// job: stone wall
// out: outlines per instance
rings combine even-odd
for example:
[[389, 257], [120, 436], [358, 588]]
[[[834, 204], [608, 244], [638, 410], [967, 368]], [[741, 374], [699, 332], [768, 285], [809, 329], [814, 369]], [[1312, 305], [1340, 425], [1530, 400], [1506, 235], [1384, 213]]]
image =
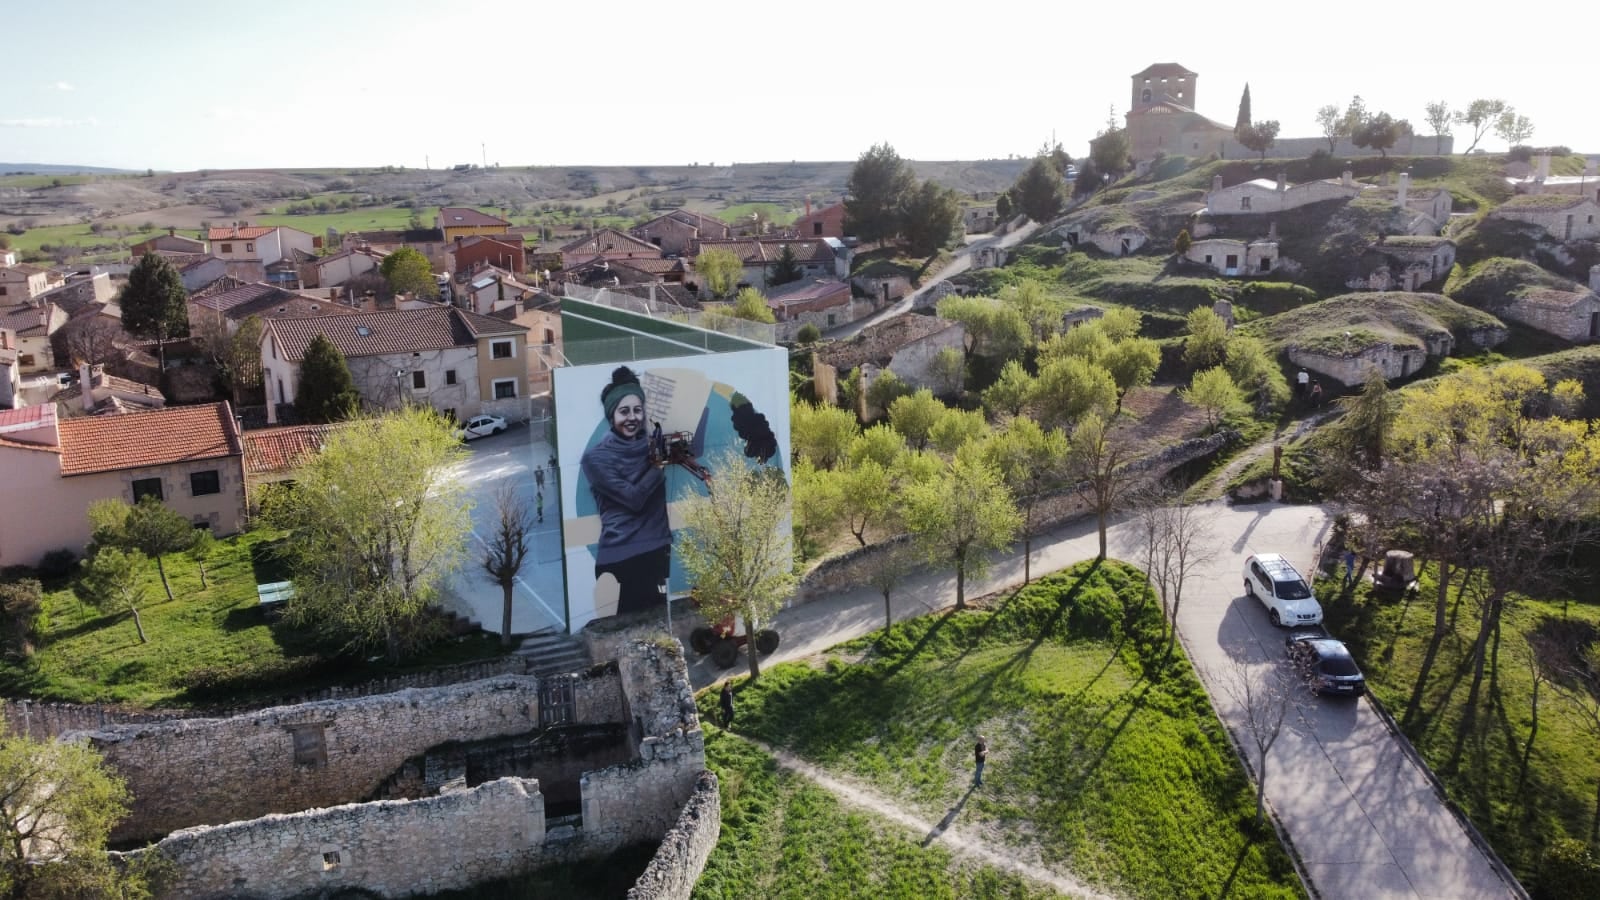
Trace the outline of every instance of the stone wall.
[[628, 707], [615, 654], [607, 656], [590, 657], [612, 661], [595, 666], [574, 676], [573, 683], [575, 721], [583, 723], [617, 722], [626, 723], [630, 721]]
[[675, 824], [662, 840], [654, 858], [628, 894], [628, 900], [688, 900], [720, 835], [720, 793], [716, 776], [708, 771], [701, 773], [695, 783], [693, 795], [685, 805]]
[[531, 731], [538, 726], [538, 679], [527, 676], [504, 676], [461, 685], [416, 689], [349, 701], [329, 701], [268, 709], [226, 719], [195, 719], [143, 725], [121, 725], [65, 737], [86, 739], [126, 781], [134, 799], [132, 814], [113, 832], [113, 841], [148, 839], [179, 829], [352, 802], [367, 796], [407, 759], [449, 741], [477, 740]]
[[316, 895], [345, 888], [361, 888], [387, 898], [467, 888], [481, 881], [518, 875], [542, 863], [595, 854], [565, 843], [547, 847], [544, 802], [536, 781], [505, 777], [476, 788], [419, 800], [355, 804], [177, 831], [153, 848], [173, 862], [174, 879], [159, 896], [189, 900], [264, 900]]

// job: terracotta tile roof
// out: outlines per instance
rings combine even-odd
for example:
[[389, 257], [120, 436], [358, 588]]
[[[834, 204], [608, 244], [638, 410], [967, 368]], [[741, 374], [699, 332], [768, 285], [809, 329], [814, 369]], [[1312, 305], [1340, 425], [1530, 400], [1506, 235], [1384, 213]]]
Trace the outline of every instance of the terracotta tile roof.
[[132, 413], [125, 415], [64, 420], [58, 426], [61, 449], [61, 475], [68, 476], [149, 467], [192, 461], [242, 456], [243, 449], [229, 403], [224, 402]]
[[260, 237], [277, 229], [278, 226], [255, 226], [240, 228], [230, 226], [226, 227], [213, 227], [208, 230], [208, 239], [213, 241], [222, 240], [251, 240]]
[[28, 276], [47, 273], [51, 270], [26, 263], [19, 263], [5, 268], [8, 273], [16, 273]]
[[262, 282], [253, 282], [215, 292], [196, 293], [190, 297], [190, 302], [207, 309], [225, 313], [232, 308], [274, 293], [283, 293], [279, 288]]
[[498, 217], [484, 213], [476, 209], [444, 207], [439, 210], [438, 219], [442, 227], [465, 227], [498, 226], [509, 227], [510, 223]]
[[1157, 63], [1149, 66], [1144, 70], [1133, 75], [1134, 78], [1148, 77], [1152, 78], [1171, 77], [1193, 77], [1197, 74], [1176, 63]]
[[703, 215], [689, 210], [680, 208], [669, 212], [664, 216], [692, 226], [708, 233], [730, 234], [731, 226], [720, 219]]
[[297, 468], [311, 455], [319, 451], [329, 435], [351, 423], [333, 423], [329, 424], [300, 425], [253, 430], [244, 432], [245, 461], [245, 474], [265, 474], [289, 471]]
[[194, 304], [205, 298], [212, 297], [244, 286], [251, 283], [230, 276], [224, 275], [189, 293], [189, 301]]
[[832, 262], [834, 258], [833, 249], [823, 239], [754, 239], [719, 241], [699, 241], [699, 249], [702, 253], [709, 249], [726, 249], [736, 254], [746, 266], [767, 265], [779, 260], [784, 245], [790, 246], [797, 262], [802, 263]]
[[629, 268], [653, 275], [659, 275], [686, 271], [687, 267], [682, 259], [648, 258], [630, 258], [632, 259], [616, 260], [612, 261], [612, 265]]
[[7, 410], [0, 410], [0, 434], [11, 430], [32, 428], [55, 421], [55, 408], [52, 403]]
[[867, 328], [850, 340], [833, 344], [817, 353], [823, 361], [843, 371], [856, 368], [866, 361], [886, 366], [897, 351], [908, 344], [954, 327], [960, 327], [957, 323], [934, 316], [915, 314], [895, 316], [886, 322]]
[[418, 309], [365, 312], [342, 316], [291, 317], [267, 320], [264, 330], [276, 338], [278, 355], [290, 361], [302, 360], [306, 348], [316, 335], [323, 334], [347, 357], [384, 355], [393, 353], [433, 351], [475, 345], [481, 335], [526, 333], [528, 328], [452, 307], [432, 306]]
[[[44, 336], [51, 330], [46, 322], [42, 321], [41, 308], [25, 304], [0, 311], [0, 328], [14, 331], [19, 337]], [[51, 325], [56, 317], [51, 315]]]
[[256, 282], [216, 293], [198, 294], [191, 297], [192, 305], [220, 313], [230, 319], [242, 320], [254, 315], [269, 317], [332, 316], [353, 314], [358, 311], [325, 297], [290, 292], [264, 283]]
[[653, 244], [617, 230], [608, 228], [583, 237], [560, 248], [561, 253], [584, 257], [605, 255], [609, 253], [645, 253], [660, 257], [662, 251]]
[[[522, 251], [522, 240], [520, 235], [500, 235], [494, 237], [475, 235], [447, 245], [446, 252], [452, 255], [458, 251], [486, 243], [491, 244], [505, 252], [510, 252], [514, 253]], [[508, 238], [503, 240], [498, 238]]]

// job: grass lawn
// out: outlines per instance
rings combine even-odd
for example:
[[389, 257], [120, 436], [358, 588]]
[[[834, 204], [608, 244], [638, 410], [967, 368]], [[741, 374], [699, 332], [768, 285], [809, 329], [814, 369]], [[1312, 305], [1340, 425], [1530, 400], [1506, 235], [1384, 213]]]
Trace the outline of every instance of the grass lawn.
[[[1594, 734], [1583, 731], [1549, 684], [1539, 690], [1538, 730], [1524, 773], [1521, 762], [1532, 730], [1533, 679], [1529, 650], [1540, 638], [1571, 628], [1595, 638], [1600, 610], [1590, 604], [1516, 597], [1503, 617], [1497, 678], [1486, 674], [1474, 727], [1464, 734], [1460, 727], [1472, 679], [1469, 656], [1476, 625], [1472, 591], [1463, 599], [1452, 592], [1451, 629], [1442, 645], [1424, 692], [1421, 717], [1408, 728], [1408, 735], [1457, 803], [1536, 897], [1542, 852], [1558, 837], [1588, 840], [1600, 774]], [[1432, 632], [1436, 591], [1431, 566], [1420, 573], [1419, 592], [1406, 601], [1375, 596], [1368, 585], [1347, 593], [1330, 581], [1319, 585], [1329, 629], [1346, 641], [1361, 663], [1373, 693], [1398, 719], [1405, 710]], [[1539, 662], [1548, 665], [1554, 653], [1538, 652]]]
[[[276, 212], [276, 206], [273, 212], [239, 213], [253, 225], [273, 225], [290, 227], [318, 236], [324, 235], [329, 226], [341, 233], [365, 230], [394, 230], [407, 228], [414, 211], [405, 208], [393, 207], [369, 207], [333, 213], [304, 215], [292, 215]], [[437, 209], [428, 209], [421, 216], [426, 226], [433, 227]], [[227, 224], [219, 218], [220, 224]]]
[[41, 253], [44, 245], [77, 245], [84, 251], [75, 258], [98, 257], [127, 258], [127, 246], [168, 231], [162, 227], [138, 228], [136, 232], [115, 234], [108, 230], [101, 234], [95, 234], [87, 224], [69, 224], [31, 228], [21, 235], [6, 234], [11, 246], [18, 254]]
[[95, 180], [96, 176], [89, 174], [19, 174], [0, 176], [0, 188], [9, 188], [29, 190], [52, 187], [58, 185], [63, 186], [89, 183]]
[[[38, 627], [38, 647], [30, 659], [0, 661], [0, 688], [6, 695], [74, 702], [120, 703], [135, 706], [233, 705], [294, 695], [330, 685], [364, 680], [401, 671], [332, 654], [305, 634], [270, 620], [258, 605], [255, 587], [259, 580], [279, 580], [283, 573], [262, 571], [252, 560], [252, 551], [274, 535], [259, 530], [222, 541], [207, 567], [209, 587], [202, 590], [196, 564], [181, 556], [164, 561], [176, 600], [166, 601], [153, 561], [145, 574], [146, 602], [140, 610], [149, 643], [141, 644], [129, 614], [106, 615], [80, 599], [73, 589], [74, 581], [47, 585]], [[403, 668], [408, 671], [499, 655], [497, 639], [475, 635], [443, 644]]]
[[777, 225], [786, 226], [793, 223], [801, 214], [793, 208], [771, 203], [760, 203], [749, 202], [730, 205], [715, 212], [717, 217], [731, 224], [749, 220], [751, 215], [759, 211], [765, 214], [768, 220]]
[[[759, 683], [739, 685], [737, 729], [862, 782], [935, 822], [968, 791], [974, 735], [989, 735], [991, 752], [985, 787], [968, 798], [957, 824], [991, 834], [996, 845], [1026, 845], [1045, 862], [1107, 890], [1132, 896], [1297, 897], [1298, 880], [1274, 836], [1253, 829], [1253, 792], [1187, 662], [1161, 663], [1158, 648], [1159, 615], [1137, 571], [1118, 563], [1086, 563], [1036, 582], [985, 611], [952, 612], [897, 625], [886, 640], [882, 633], [837, 647], [825, 664], [789, 663], [765, 671]], [[731, 884], [756, 889], [753, 894], [731, 890], [707, 896], [757, 895], [762, 884], [810, 877], [817, 865], [777, 854], [774, 862], [754, 866], [727, 836], [713, 857]], [[701, 701], [708, 722], [718, 698], [708, 691]]]

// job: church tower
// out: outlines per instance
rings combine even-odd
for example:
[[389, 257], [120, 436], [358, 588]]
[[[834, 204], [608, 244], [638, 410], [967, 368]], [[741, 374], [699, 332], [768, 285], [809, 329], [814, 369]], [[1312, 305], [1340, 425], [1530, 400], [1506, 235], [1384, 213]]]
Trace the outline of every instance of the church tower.
[[1132, 92], [1129, 111], [1139, 111], [1164, 102], [1172, 102], [1189, 109], [1196, 109], [1196, 90], [1197, 74], [1176, 63], [1157, 63], [1132, 76]]

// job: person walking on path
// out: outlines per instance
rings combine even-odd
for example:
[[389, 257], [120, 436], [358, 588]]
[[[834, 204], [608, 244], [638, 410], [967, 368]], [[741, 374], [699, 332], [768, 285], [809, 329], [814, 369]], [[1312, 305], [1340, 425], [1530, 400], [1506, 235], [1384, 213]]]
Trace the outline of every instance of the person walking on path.
[[1344, 553], [1343, 558], [1345, 566], [1345, 573], [1344, 584], [1347, 586], [1353, 582], [1354, 576], [1353, 574], [1356, 561], [1356, 555], [1353, 549], [1347, 548]]
[[541, 465], [535, 468], [534, 472], [536, 487], [542, 491], [542, 490], [545, 485], [545, 480], [544, 467]]
[[735, 715], [734, 703], [731, 680], [724, 682], [720, 695], [720, 708], [722, 719], [722, 726], [725, 730], [730, 727]]
[[975, 764], [974, 787], [982, 787], [982, 778], [988, 751], [986, 736], [979, 735], [975, 747]]

